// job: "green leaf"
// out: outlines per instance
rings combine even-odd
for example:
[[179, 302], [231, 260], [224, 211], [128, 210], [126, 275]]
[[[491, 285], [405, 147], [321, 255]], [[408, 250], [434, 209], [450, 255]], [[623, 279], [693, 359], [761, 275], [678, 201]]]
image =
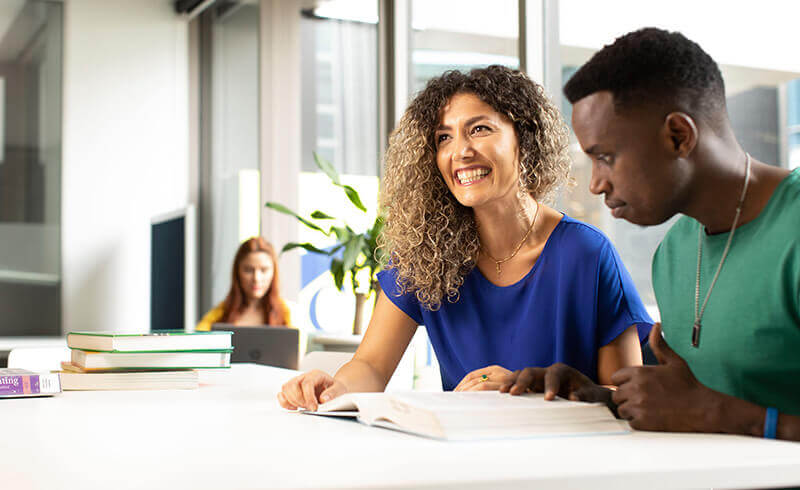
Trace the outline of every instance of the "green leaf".
[[351, 239], [346, 243], [343, 255], [343, 266], [344, 270], [354, 272], [356, 262], [362, 251], [363, 237], [360, 235], [353, 235]]
[[344, 190], [347, 196], [352, 203], [363, 212], [366, 212], [366, 208], [362, 202], [359, 195], [355, 189], [348, 185], [340, 185]]
[[336, 218], [316, 209], [310, 216], [314, 219], [336, 219]]
[[370, 232], [371, 235], [377, 237], [382, 231], [384, 227], [385, 223], [385, 222], [382, 216], [378, 216], [376, 219]]
[[330, 235], [317, 225], [300, 216], [286, 207], [278, 203], [272, 202], [267, 202], [265, 206], [278, 212], [292, 216], [305, 225], [310, 228], [320, 232], [326, 235]]
[[365, 234], [365, 238], [367, 245], [370, 249], [370, 253], [365, 253], [370, 257], [374, 256], [374, 252], [377, 247], [377, 240], [383, 228], [384, 224], [383, 219], [379, 216], [375, 221], [371, 229]]
[[320, 254], [326, 255], [330, 255], [330, 253], [320, 249], [309, 243], [303, 243], [289, 242], [282, 248], [281, 253], [297, 248], [302, 248], [310, 252]]
[[338, 173], [332, 164], [323, 158], [314, 151], [313, 155], [315, 162], [319, 169], [325, 173], [331, 180], [335, 185], [340, 185], [340, 178]]
[[344, 275], [343, 261], [338, 259], [333, 259], [330, 266], [330, 270], [334, 278], [335, 285], [338, 290], [342, 290], [343, 287]]
[[343, 227], [331, 227], [329, 233], [331, 232], [335, 233], [337, 239], [340, 243], [344, 243], [349, 242], [354, 232], [347, 226]]

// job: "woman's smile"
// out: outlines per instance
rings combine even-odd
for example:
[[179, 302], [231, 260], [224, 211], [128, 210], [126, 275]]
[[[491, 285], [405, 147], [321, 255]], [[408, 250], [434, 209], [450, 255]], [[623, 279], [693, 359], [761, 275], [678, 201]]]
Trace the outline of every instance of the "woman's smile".
[[466, 186], [473, 185], [485, 180], [491, 172], [491, 168], [480, 166], [470, 166], [470, 167], [458, 169], [454, 172], [454, 179], [459, 185]]

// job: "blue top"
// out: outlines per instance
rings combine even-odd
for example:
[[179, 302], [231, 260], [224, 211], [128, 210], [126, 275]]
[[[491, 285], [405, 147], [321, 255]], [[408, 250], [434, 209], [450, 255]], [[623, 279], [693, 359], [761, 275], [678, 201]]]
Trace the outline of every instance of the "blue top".
[[422, 308], [413, 292], [398, 296], [395, 269], [382, 270], [378, 275], [382, 289], [394, 304], [420, 325], [425, 325], [440, 365], [443, 388], [451, 391], [466, 374], [476, 369], [496, 364], [511, 370], [532, 366], [545, 367], [560, 361], [579, 370], [596, 382], [597, 374], [598, 349], [608, 344], [629, 327], [636, 324], [641, 342], [646, 339], [652, 323], [628, 273], [608, 238], [595, 228], [564, 215], [548, 239], [539, 258], [529, 272], [517, 283], [504, 287], [494, 285], [475, 267], [466, 275], [456, 304], [444, 300], [437, 312]]

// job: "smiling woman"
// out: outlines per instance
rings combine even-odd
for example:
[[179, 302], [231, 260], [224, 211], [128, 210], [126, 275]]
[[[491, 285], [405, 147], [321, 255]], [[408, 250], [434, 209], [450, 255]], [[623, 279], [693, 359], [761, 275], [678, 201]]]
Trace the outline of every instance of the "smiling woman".
[[447, 390], [496, 390], [513, 370], [529, 365], [547, 366], [553, 363], [577, 363], [588, 378], [609, 384], [612, 373], [621, 367], [641, 364], [640, 343], [652, 325], [622, 263], [607, 238], [595, 228], [572, 219], [544, 204], [568, 179], [566, 126], [540, 87], [518, 71], [497, 65], [464, 73], [453, 71], [431, 80], [411, 104], [389, 139], [381, 197], [385, 226], [378, 243], [390, 260], [386, 269], [377, 275], [383, 289], [364, 339], [354, 357], [333, 378], [321, 372], [306, 373], [287, 382], [278, 398], [284, 408], [311, 407], [348, 391], [383, 391], [418, 324], [425, 325], [440, 365], [443, 387]]

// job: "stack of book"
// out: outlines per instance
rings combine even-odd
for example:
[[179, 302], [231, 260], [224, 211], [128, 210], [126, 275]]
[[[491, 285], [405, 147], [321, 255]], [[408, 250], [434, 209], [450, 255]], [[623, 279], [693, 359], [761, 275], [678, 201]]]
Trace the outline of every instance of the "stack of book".
[[190, 389], [198, 387], [198, 377], [196, 369], [229, 368], [232, 349], [231, 332], [219, 331], [189, 333], [182, 331], [165, 331], [148, 334], [126, 334], [95, 332], [70, 332], [67, 337], [67, 344], [71, 351], [71, 361], [62, 363], [61, 384], [63, 390], [130, 390], [153, 389]]

